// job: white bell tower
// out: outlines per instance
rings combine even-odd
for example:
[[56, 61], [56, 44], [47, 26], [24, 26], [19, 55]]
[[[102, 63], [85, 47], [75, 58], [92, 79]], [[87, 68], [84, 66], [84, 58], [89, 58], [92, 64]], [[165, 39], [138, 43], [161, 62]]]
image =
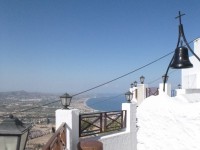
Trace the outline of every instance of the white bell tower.
[[[182, 89], [200, 89], [200, 63], [198, 59], [194, 56], [192, 56], [189, 58], [192, 64], [193, 64], [193, 68], [186, 69], [182, 69]], [[200, 38], [199, 38], [194, 41], [194, 51], [197, 56], [200, 57]]]

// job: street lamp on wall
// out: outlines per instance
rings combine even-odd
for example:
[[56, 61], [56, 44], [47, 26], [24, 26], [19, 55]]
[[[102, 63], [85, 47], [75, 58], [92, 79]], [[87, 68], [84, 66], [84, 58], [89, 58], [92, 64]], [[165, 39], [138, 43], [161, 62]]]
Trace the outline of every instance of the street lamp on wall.
[[73, 96], [71, 96], [67, 93], [63, 94], [65, 95], [60, 96], [61, 104], [64, 106], [63, 109], [68, 109], [68, 105], [69, 107], [71, 102], [72, 97]]
[[181, 84], [178, 84], [178, 89], [181, 89]]
[[131, 82], [131, 88], [135, 87], [134, 86], [133, 82], [132, 84]]
[[131, 88], [136, 87], [137, 87], [137, 81], [133, 81], [135, 82], [131, 83]]
[[166, 83], [168, 81], [169, 75], [168, 77], [165, 73], [162, 77], [163, 83], [166, 77]]
[[0, 149], [7, 150], [24, 150], [26, 144], [29, 131], [31, 127], [31, 125], [26, 125], [23, 123], [18, 119], [13, 117], [13, 115], [9, 115], [9, 118], [5, 119], [0, 125]]
[[125, 96], [128, 103], [130, 103], [133, 97], [133, 93], [129, 91], [125, 93]]
[[134, 83], [134, 87], [137, 87], [137, 81], [134, 81], [133, 85]]
[[143, 84], [144, 84], [145, 77], [143, 76], [141, 76], [140, 79], [140, 83]]
[[[179, 18], [179, 33], [177, 45], [173, 56], [170, 62], [166, 71], [165, 76], [163, 83], [163, 91], [165, 91], [165, 84], [167, 80], [167, 75], [170, 67], [174, 69], [179, 69], [192, 68], [193, 66], [189, 59], [188, 52], [188, 48], [192, 54], [200, 61], [200, 59], [194, 52], [189, 45], [185, 37], [182, 23], [181, 22], [181, 17], [186, 14], [181, 14], [180, 10], [179, 12], [179, 14], [176, 18], [176, 19]], [[187, 47], [183, 46], [183, 42], [184, 42]]]

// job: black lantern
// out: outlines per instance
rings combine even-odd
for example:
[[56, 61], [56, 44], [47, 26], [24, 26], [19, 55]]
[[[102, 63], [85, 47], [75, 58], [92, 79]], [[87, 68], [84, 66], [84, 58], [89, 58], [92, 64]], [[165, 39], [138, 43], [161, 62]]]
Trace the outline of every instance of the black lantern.
[[178, 89], [181, 89], [181, 84], [178, 84]]
[[125, 93], [125, 95], [127, 102], [129, 102], [130, 103], [133, 97], [133, 93], [132, 93], [129, 91]]
[[29, 131], [31, 127], [31, 125], [26, 125], [23, 123], [18, 119], [13, 117], [13, 115], [10, 115], [9, 118], [5, 119], [0, 125], [0, 149], [7, 150], [24, 150], [26, 144]]
[[[169, 64], [165, 74], [167, 75], [170, 67], [174, 69], [182, 69], [189, 68], [193, 67], [193, 66], [189, 60], [188, 52], [188, 48], [192, 54], [200, 61], [200, 58], [197, 56], [189, 45], [184, 34], [183, 26], [181, 22], [181, 17], [186, 14], [181, 14], [180, 10], [179, 12], [179, 14], [176, 18], [176, 19], [179, 18], [179, 33], [177, 45], [173, 56]], [[163, 91], [165, 91], [165, 89], [166, 77], [163, 82], [164, 83], [163, 86]], [[187, 47], [182, 46], [183, 42], [184, 42]]]
[[131, 88], [135, 87], [134, 86], [133, 82], [132, 84], [131, 82]]
[[162, 76], [163, 83], [165, 79], [166, 80], [165, 83], [168, 81], [169, 76], [167, 76], [166, 74]]
[[73, 96], [71, 96], [67, 93], [63, 94], [65, 95], [60, 96], [61, 102], [61, 103], [64, 107], [64, 109], [68, 109], [68, 105], [69, 107], [71, 102], [72, 97]]
[[134, 81], [133, 85], [134, 83], [134, 87], [137, 87], [137, 81]]
[[140, 83], [143, 84], [144, 84], [144, 80], [145, 78], [146, 77], [142, 76], [140, 78]]

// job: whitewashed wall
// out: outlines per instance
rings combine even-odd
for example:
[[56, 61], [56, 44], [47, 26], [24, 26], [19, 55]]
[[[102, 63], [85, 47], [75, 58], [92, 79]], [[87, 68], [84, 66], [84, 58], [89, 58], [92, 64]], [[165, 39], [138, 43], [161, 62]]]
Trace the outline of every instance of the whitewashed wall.
[[66, 150], [75, 150], [77, 149], [77, 145], [79, 141], [79, 110], [75, 109], [60, 109], [56, 110], [56, 131], [64, 121], [67, 124], [66, 129], [67, 135], [66, 139], [67, 145]]
[[[182, 88], [185, 89], [200, 89], [200, 63], [198, 59], [194, 56], [192, 56], [191, 55], [190, 60], [193, 65], [193, 68], [186, 69], [182, 69]], [[200, 56], [200, 39], [199, 37], [196, 41], [195, 39], [194, 46], [194, 50], [195, 54], [197, 54], [199, 58]], [[189, 52], [190, 54], [192, 53], [190, 52]]]
[[[135, 150], [137, 149], [136, 126], [136, 103], [134, 102], [132, 103], [123, 103], [122, 106], [122, 110], [126, 110], [127, 111], [126, 122], [126, 127], [123, 131], [114, 133], [111, 133], [106, 135], [93, 137], [91, 138], [85, 138], [81, 140], [97, 140], [102, 142], [103, 144], [103, 150]], [[60, 110], [56, 110], [56, 129], [58, 129], [60, 125], [64, 122], [66, 122], [67, 126], [67, 150], [75, 150], [77, 149], [77, 145], [79, 141], [79, 133], [78, 135], [79, 129], [79, 110], [75, 109], [70, 110], [64, 109], [58, 109]]]
[[139, 127], [137, 134], [137, 138], [138, 142], [137, 147], [138, 150], [200, 150], [200, 141], [199, 143], [200, 135], [200, 93], [192, 94], [182, 94], [175, 97], [170, 97], [164, 93], [157, 96], [151, 96], [145, 99], [141, 105], [137, 109], [137, 114], [138, 122], [137, 124]]
[[148, 88], [148, 85], [146, 84], [138, 84], [137, 87], [137, 101], [138, 107], [146, 97], [146, 88]]
[[136, 150], [137, 148], [137, 140], [136, 135], [137, 137], [136, 122], [136, 103], [123, 103], [122, 106], [122, 110], [127, 110], [127, 120], [126, 124], [127, 126], [125, 130], [119, 133], [113, 134], [97, 137], [103, 144], [103, 150]]
[[160, 83], [159, 86], [159, 94], [167, 93], [166, 94], [169, 96], [171, 96], [171, 84], [169, 83], [165, 83], [165, 88], [165, 92], [163, 90], [163, 86], [164, 84], [162, 83]]

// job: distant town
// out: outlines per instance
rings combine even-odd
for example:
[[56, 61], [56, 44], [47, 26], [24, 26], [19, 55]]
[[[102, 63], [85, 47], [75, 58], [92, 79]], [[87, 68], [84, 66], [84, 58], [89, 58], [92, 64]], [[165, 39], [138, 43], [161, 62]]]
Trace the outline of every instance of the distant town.
[[[0, 122], [2, 122], [4, 118], [8, 117], [10, 115], [8, 114], [13, 114], [14, 117], [16, 117], [24, 123], [31, 124], [32, 124], [32, 127], [29, 135], [28, 140], [26, 147], [27, 150], [30, 149], [28, 150], [40, 149], [47, 141], [52, 135], [53, 132], [55, 132], [55, 111], [58, 109], [62, 108], [62, 106], [60, 102], [59, 94], [40, 93], [23, 91], [13, 91], [11, 92], [0, 92], [0, 103], [1, 101], [0, 110]], [[85, 106], [85, 101], [90, 98], [94, 96], [91, 95], [81, 95], [81, 97], [76, 97], [72, 99], [71, 107], [79, 109], [82, 113], [89, 112], [93, 111], [92, 110], [92, 109]], [[48, 105], [45, 104], [50, 104]]]

